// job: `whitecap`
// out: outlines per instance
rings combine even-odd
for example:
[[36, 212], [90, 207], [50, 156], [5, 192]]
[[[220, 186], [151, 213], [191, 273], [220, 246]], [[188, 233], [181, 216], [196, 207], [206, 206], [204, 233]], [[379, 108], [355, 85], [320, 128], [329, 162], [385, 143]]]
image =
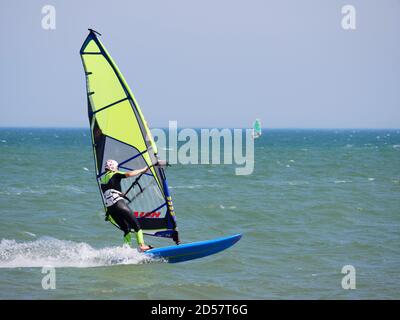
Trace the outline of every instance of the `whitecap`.
[[33, 237], [36, 237], [36, 234], [30, 232], [24, 231], [23, 233]]
[[61, 190], [66, 190], [68, 192], [77, 193], [75, 194], [80, 194], [85, 193], [85, 191], [76, 186], [72, 185], [64, 185], [66, 186], [60, 185], [54, 185], [54, 188], [63, 189]]
[[89, 169], [85, 167], [82, 168], [84, 169], [82, 170], [89, 171]]
[[336, 184], [343, 183], [347, 183], [352, 181], [348, 180], [350, 181], [345, 180], [335, 180], [334, 183]]
[[0, 191], [0, 194], [9, 196], [12, 195], [10, 196], [14, 195], [18, 196], [22, 194], [21, 192], [11, 191], [3, 190], [5, 191]]
[[203, 185], [194, 185], [174, 186], [169, 186], [169, 189], [194, 189], [203, 188], [216, 187], [220, 187], [219, 185], [215, 184], [205, 184]]
[[225, 209], [225, 208], [221, 203], [220, 207], [221, 209]]
[[289, 181], [288, 184], [294, 186], [303, 185], [307, 185], [310, 183], [307, 181]]
[[1, 140], [2, 143], [6, 143], [8, 141], [4, 140]]
[[42, 190], [35, 190], [28, 187], [24, 188], [22, 188], [8, 187], [10, 188], [0, 191], [0, 194], [9, 195], [13, 195], [30, 194], [45, 194], [46, 192]]
[[374, 178], [368, 178], [368, 181], [374, 181], [376, 179]]
[[400, 145], [393, 145], [393, 148], [398, 149], [400, 149]]
[[52, 238], [42, 238], [37, 240], [25, 242], [19, 242], [12, 240], [2, 239], [0, 243], [0, 268], [13, 268], [36, 267], [50, 266], [57, 267], [70, 267], [83, 268], [116, 265], [124, 265], [139, 264], [154, 261], [152, 257], [127, 246], [123, 247], [108, 247], [97, 249], [84, 242], [79, 243], [71, 241], [60, 240]]

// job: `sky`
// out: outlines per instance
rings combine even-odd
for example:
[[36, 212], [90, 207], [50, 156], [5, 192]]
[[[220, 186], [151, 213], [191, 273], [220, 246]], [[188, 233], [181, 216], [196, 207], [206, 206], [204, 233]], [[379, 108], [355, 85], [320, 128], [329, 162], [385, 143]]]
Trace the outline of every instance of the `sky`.
[[[76, 1], [0, 0], [0, 126], [88, 127], [85, 81], [79, 50], [88, 33], [87, 28], [92, 28], [102, 33], [101, 39], [131, 87], [150, 127], [168, 127], [168, 121], [177, 120], [179, 127], [250, 127], [255, 118], [261, 118], [264, 128], [400, 128], [400, 0], [314, 0], [258, 0], [226, 0]], [[51, 4], [55, 9], [55, 29], [45, 30], [42, 25], [43, 16], [42, 7]], [[344, 15], [341, 8], [351, 4], [355, 10], [355, 29], [345, 30], [342, 25]]]

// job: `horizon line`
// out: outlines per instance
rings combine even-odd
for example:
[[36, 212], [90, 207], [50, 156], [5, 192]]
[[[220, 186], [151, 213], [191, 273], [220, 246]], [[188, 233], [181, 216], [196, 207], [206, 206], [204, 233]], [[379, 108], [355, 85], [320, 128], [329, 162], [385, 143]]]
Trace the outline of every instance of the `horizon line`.
[[[400, 130], [400, 127], [339, 127], [271, 127], [269, 128], [262, 128], [263, 132], [265, 130]], [[90, 127], [78, 126], [58, 126], [60, 127], [54, 126], [0, 126], [0, 129], [85, 129], [90, 130]], [[225, 129], [252, 129], [252, 127], [206, 127], [208, 126], [200, 127], [187, 127], [182, 126], [177, 128], [180, 129]], [[167, 127], [154, 127], [150, 129], [170, 129]]]

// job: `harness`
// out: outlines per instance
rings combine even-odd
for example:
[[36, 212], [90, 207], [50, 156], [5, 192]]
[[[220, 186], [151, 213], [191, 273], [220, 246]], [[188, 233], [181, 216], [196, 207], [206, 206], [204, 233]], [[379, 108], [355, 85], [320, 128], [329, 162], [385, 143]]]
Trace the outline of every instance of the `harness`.
[[[117, 190], [110, 188], [112, 189], [108, 189], [103, 193], [103, 197], [105, 202], [106, 207], [110, 207], [111, 206], [124, 197], [123, 193]], [[106, 185], [110, 180], [117, 172], [114, 172], [108, 171], [101, 180], [101, 184], [102, 184]]]
[[123, 199], [122, 194], [122, 193], [117, 190], [113, 189], [109, 189], [105, 191], [103, 195], [105, 201], [106, 207], [109, 207], [116, 203], [118, 201], [122, 199]]

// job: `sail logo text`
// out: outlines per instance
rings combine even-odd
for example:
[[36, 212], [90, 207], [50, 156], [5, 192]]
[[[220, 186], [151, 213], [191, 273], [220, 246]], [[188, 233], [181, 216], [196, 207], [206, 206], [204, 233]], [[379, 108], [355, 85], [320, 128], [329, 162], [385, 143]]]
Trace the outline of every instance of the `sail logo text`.
[[146, 212], [142, 212], [134, 211], [134, 214], [136, 218], [141, 218], [145, 216], [147, 217], [145, 218], [159, 218], [161, 214], [161, 212], [152, 212], [150, 213]]

